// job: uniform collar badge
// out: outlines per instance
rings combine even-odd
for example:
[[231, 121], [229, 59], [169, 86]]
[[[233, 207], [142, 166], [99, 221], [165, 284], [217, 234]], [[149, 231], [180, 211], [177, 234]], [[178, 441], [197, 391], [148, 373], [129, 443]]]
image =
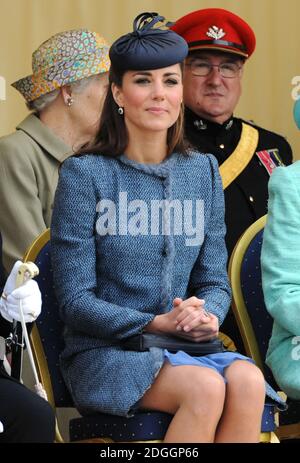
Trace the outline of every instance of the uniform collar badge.
[[197, 129], [198, 130], [206, 130], [207, 128], [207, 124], [202, 121], [204, 120], [198, 119], [200, 120], [195, 120], [193, 124], [194, 124], [194, 125]]
[[225, 128], [226, 130], [230, 130], [233, 124], [233, 119], [232, 119], [226, 124]]

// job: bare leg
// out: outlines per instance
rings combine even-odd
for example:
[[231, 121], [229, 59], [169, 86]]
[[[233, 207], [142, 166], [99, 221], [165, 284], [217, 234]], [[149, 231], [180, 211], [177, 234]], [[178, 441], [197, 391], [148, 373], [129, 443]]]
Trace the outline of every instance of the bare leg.
[[223, 411], [225, 395], [225, 384], [223, 378], [216, 372], [209, 368], [203, 367], [183, 365], [184, 366], [173, 366], [166, 362], [160, 372], [152, 386], [145, 394], [141, 401], [141, 407], [154, 410], [158, 410], [174, 414], [174, 417], [170, 424], [167, 432], [165, 436], [164, 442], [170, 442], [174, 443], [179, 442], [213, 442], [217, 426]]
[[265, 392], [264, 378], [260, 370], [254, 365], [246, 361], [236, 361], [227, 368], [225, 375], [228, 381], [227, 386], [224, 410], [216, 435], [216, 442], [231, 442], [240, 443], [247, 442], [252, 443], [259, 442], [262, 415], [264, 406]]

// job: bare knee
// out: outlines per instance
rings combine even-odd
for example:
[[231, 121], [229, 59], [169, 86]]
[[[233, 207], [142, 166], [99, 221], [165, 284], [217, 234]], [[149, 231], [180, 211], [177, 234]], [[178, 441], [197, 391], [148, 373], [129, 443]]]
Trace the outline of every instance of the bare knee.
[[261, 371], [258, 367], [251, 363], [247, 361], [235, 361], [227, 370], [226, 375], [225, 375], [228, 381], [228, 387], [233, 388], [242, 395], [249, 400], [252, 398], [257, 399], [265, 397], [265, 382], [264, 377]]
[[208, 368], [193, 366], [173, 366], [165, 364], [151, 388], [145, 394], [140, 403], [141, 408], [157, 409], [174, 414], [183, 406], [194, 414], [205, 413], [209, 410], [216, 410], [223, 409], [225, 397], [225, 384], [223, 378], [216, 372]]
[[214, 414], [219, 412], [221, 413], [223, 409], [225, 397], [225, 385], [224, 380], [219, 374], [212, 370], [207, 368], [197, 368], [189, 377], [187, 381], [187, 387], [184, 395], [182, 398], [182, 404], [190, 408], [194, 414]]

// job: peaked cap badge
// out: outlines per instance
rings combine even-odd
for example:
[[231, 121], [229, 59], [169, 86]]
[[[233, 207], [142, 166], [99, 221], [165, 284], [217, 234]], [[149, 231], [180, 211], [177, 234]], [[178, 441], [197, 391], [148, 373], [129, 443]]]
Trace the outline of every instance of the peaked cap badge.
[[211, 26], [206, 33], [207, 36], [217, 40], [220, 39], [226, 35], [222, 28], [218, 28], [217, 26]]

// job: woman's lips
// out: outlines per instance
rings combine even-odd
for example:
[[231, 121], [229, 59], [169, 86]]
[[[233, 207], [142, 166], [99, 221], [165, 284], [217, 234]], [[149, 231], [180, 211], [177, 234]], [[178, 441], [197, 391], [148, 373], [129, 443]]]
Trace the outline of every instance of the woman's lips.
[[147, 111], [152, 113], [155, 114], [161, 114], [167, 112], [167, 110], [163, 108], [159, 107], [151, 107], [147, 109]]

